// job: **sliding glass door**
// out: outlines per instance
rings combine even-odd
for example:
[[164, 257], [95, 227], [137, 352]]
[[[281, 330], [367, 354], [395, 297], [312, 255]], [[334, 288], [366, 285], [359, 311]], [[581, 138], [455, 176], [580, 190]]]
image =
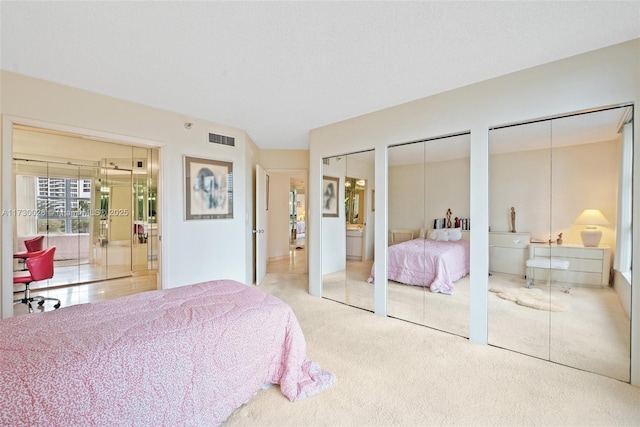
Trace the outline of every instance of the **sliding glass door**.
[[[132, 269], [132, 214], [132, 175], [130, 170], [110, 169], [84, 165], [16, 159], [13, 164], [15, 180], [15, 231], [14, 248], [15, 252], [24, 251], [24, 240], [40, 235], [45, 236], [44, 248], [56, 246], [54, 277], [43, 283], [36, 284], [35, 288], [75, 284], [131, 275]], [[24, 268], [14, 261], [14, 269]]]

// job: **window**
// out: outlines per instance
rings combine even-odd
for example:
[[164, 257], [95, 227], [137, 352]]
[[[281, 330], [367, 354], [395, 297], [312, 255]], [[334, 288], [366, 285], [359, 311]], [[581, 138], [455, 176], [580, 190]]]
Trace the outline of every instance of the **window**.
[[37, 222], [38, 233], [88, 233], [89, 229], [91, 180], [85, 179], [51, 178], [39, 176], [36, 180]]

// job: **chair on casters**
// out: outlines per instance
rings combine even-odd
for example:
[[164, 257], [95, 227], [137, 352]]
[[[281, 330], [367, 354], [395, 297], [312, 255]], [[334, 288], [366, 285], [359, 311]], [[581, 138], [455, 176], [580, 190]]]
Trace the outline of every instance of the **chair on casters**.
[[25, 262], [32, 254], [37, 253], [44, 250], [44, 235], [40, 235], [33, 238], [24, 240], [26, 251], [14, 253], [12, 258], [20, 260], [18, 261], [24, 265], [22, 270], [26, 270], [26, 266]]
[[33, 253], [27, 258], [25, 262], [27, 269], [27, 273], [14, 273], [13, 284], [24, 284], [24, 297], [13, 301], [14, 305], [21, 303], [28, 305], [29, 313], [33, 313], [33, 308], [31, 303], [37, 301], [40, 310], [44, 310], [43, 304], [47, 300], [56, 301], [54, 308], [56, 309], [60, 307], [61, 303], [59, 299], [40, 296], [31, 297], [29, 285], [34, 282], [48, 279], [54, 277], [54, 261], [55, 247], [51, 247], [38, 253]]

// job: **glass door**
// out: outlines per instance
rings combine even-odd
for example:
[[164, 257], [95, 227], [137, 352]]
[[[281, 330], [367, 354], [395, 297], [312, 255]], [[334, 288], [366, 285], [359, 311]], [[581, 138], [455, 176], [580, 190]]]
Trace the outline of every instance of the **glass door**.
[[133, 224], [132, 201], [133, 197], [132, 186], [132, 170], [102, 168], [99, 191], [101, 207], [100, 211], [98, 243], [97, 247], [99, 254], [97, 260], [108, 278], [124, 277], [132, 273], [132, 245], [134, 234], [138, 235], [134, 229]]

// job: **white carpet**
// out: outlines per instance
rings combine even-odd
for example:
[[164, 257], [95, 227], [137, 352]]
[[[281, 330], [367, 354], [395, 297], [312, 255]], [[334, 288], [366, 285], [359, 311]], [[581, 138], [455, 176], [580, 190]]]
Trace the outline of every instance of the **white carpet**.
[[[325, 299], [310, 296], [307, 291], [308, 280], [306, 275], [277, 275], [269, 274], [259, 289], [280, 297], [292, 306], [307, 338], [308, 357], [337, 376], [337, 383], [323, 393], [310, 399], [292, 403], [280, 393], [277, 386], [261, 391], [227, 420], [225, 426], [390, 426], [493, 425], [510, 426], [533, 425], [565, 426], [606, 425], [638, 425], [640, 418], [640, 388], [609, 378], [541, 360], [490, 346], [471, 344], [467, 339], [395, 319], [386, 318]], [[536, 313], [550, 313], [517, 306], [510, 301], [499, 301]]]
[[[537, 283], [533, 288], [527, 290], [524, 278], [494, 275], [489, 278], [489, 289], [501, 291], [488, 293], [488, 310], [489, 344], [607, 376], [624, 381], [629, 381], [630, 371], [630, 323], [614, 290], [610, 288], [589, 288], [574, 286], [570, 293], [565, 293], [563, 286]], [[392, 281], [388, 281], [388, 316], [405, 320], [468, 338], [469, 322], [470, 275], [455, 282], [455, 292], [451, 295], [431, 293], [428, 288], [400, 284]], [[323, 276], [323, 295], [333, 300], [371, 311], [374, 307], [374, 286], [366, 281], [369, 276], [371, 263], [349, 261], [346, 270]]]

